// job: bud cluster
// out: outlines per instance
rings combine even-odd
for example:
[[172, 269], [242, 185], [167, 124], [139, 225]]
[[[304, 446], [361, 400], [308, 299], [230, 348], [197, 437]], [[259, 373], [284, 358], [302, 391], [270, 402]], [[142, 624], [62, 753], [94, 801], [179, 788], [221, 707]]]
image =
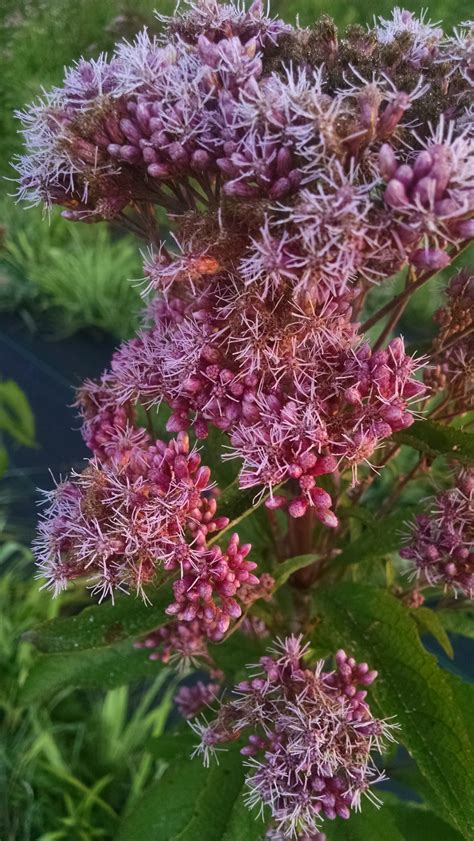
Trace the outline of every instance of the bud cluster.
[[179, 712], [185, 719], [193, 719], [205, 708], [211, 705], [216, 699], [220, 690], [220, 685], [217, 683], [205, 683], [199, 681], [191, 686], [181, 686], [173, 699]]
[[474, 598], [474, 469], [466, 469], [457, 476], [455, 487], [440, 494], [431, 500], [432, 504], [430, 513], [418, 516], [412, 525], [410, 534], [407, 539], [408, 545], [401, 550], [400, 556], [413, 562], [414, 573], [423, 583], [433, 586], [442, 586], [447, 590], [467, 598]]
[[447, 290], [447, 299], [445, 305], [438, 309], [434, 316], [434, 320], [439, 326], [439, 331], [433, 343], [431, 355], [432, 364], [426, 369], [423, 380], [431, 387], [444, 394], [449, 400], [450, 412], [456, 409], [459, 414], [471, 408], [474, 383], [474, 276], [467, 268], [463, 268], [452, 278]]
[[276, 828], [270, 838], [296, 837], [300, 840], [313, 837], [320, 819], [349, 818], [351, 809], [359, 807], [362, 793], [373, 798], [370, 787], [383, 778], [373, 762], [372, 750], [381, 750], [384, 740], [391, 738], [391, 728], [384, 722], [373, 718], [366, 699], [366, 689], [378, 675], [364, 663], [359, 664], [342, 650], [337, 652], [335, 670], [325, 671], [324, 661], [318, 662], [315, 668], [310, 668], [303, 662], [309, 646], [302, 646], [301, 638], [289, 637], [279, 643], [271, 655], [262, 657], [257, 673], [237, 686], [232, 699], [222, 703], [215, 719], [208, 723], [204, 720], [191, 724], [201, 740], [196, 752], [202, 754], [206, 763], [227, 742], [248, 734], [248, 744], [240, 751], [247, 759], [248, 807], [269, 808]]

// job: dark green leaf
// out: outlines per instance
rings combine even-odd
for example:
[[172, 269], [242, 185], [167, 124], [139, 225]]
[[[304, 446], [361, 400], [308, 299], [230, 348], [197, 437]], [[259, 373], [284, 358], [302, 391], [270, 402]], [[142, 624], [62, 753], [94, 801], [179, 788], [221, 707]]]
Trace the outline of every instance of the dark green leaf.
[[474, 613], [466, 611], [443, 609], [436, 612], [446, 630], [452, 633], [461, 635], [474, 640]]
[[161, 735], [157, 737], [150, 739], [145, 746], [147, 751], [157, 758], [161, 759], [168, 762], [175, 762], [179, 759], [190, 756], [197, 741], [197, 737], [189, 725], [185, 724], [168, 730]]
[[167, 584], [148, 592], [152, 605], [146, 604], [138, 597], [128, 596], [119, 597], [114, 605], [110, 602], [89, 607], [76, 616], [58, 618], [42, 623], [25, 634], [25, 639], [31, 642], [40, 650], [47, 653], [77, 652], [79, 650], [96, 648], [111, 645], [127, 639], [139, 637], [168, 622], [169, 618], [165, 613], [165, 609], [172, 600], [171, 586]]
[[467, 731], [470, 739], [474, 751], [474, 684], [465, 682], [455, 674], [449, 674], [449, 682], [454, 696], [464, 719]]
[[[383, 841], [406, 841], [405, 836], [400, 832], [392, 815], [385, 804], [379, 811], [369, 800], [362, 803], [362, 811], [351, 815], [350, 819], [346, 821], [338, 819], [332, 824], [325, 822], [322, 830], [325, 834], [328, 841]], [[416, 841], [412, 837], [409, 841]]]
[[266, 835], [266, 829], [261, 817], [255, 811], [250, 811], [245, 804], [242, 793], [235, 802], [224, 833], [222, 837], [222, 841], [263, 841]]
[[6, 380], [0, 383], [0, 429], [6, 432], [22, 445], [29, 446], [34, 446], [35, 442], [35, 428], [34, 417], [25, 394], [19, 386], [12, 380]]
[[379, 670], [379, 677], [371, 691], [381, 713], [385, 717], [395, 716], [401, 728], [399, 737], [416, 760], [420, 770], [427, 779], [436, 801], [436, 808], [442, 811], [444, 817], [468, 839], [472, 839], [474, 826], [474, 755], [463, 715], [451, 686], [448, 674], [439, 668], [434, 657], [428, 654], [421, 644], [415, 624], [408, 610], [387, 592], [367, 585], [346, 583], [329, 590], [315, 592], [316, 607], [323, 618], [322, 627], [326, 636], [332, 636], [334, 650], [342, 644], [356, 657], [368, 661], [371, 667]]
[[293, 573], [317, 561], [317, 556], [313, 553], [292, 557], [277, 565], [274, 571], [275, 583], [275, 589], [277, 589], [283, 585], [290, 577]]
[[235, 676], [248, 665], [257, 663], [259, 659], [264, 653], [268, 645], [268, 641], [249, 636], [237, 631], [224, 642], [210, 645], [209, 649], [213, 660], [218, 667], [222, 669], [231, 682], [235, 682]]
[[448, 657], [453, 658], [454, 654], [452, 645], [448, 635], [438, 614], [434, 611], [426, 607], [420, 607], [410, 611], [420, 628], [421, 633], [427, 633], [433, 636], [444, 650]]
[[153, 678], [162, 667], [161, 663], [150, 661], [148, 651], [134, 649], [129, 641], [117, 645], [73, 653], [40, 655], [36, 660], [21, 691], [21, 703], [26, 704], [48, 697], [61, 688], [76, 687], [108, 689], [131, 683], [142, 677]]
[[410, 446], [433, 458], [440, 454], [449, 456], [464, 464], [474, 464], [474, 434], [465, 432], [459, 429], [428, 420], [416, 421], [408, 430], [396, 433], [393, 438], [396, 442]]
[[404, 509], [393, 515], [380, 520], [376, 530], [367, 530], [356, 540], [344, 547], [340, 555], [334, 559], [333, 565], [346, 566], [383, 558], [387, 554], [397, 551], [403, 545], [404, 537], [408, 530], [407, 524], [415, 513], [419, 510], [418, 506]]
[[252, 821], [241, 821], [241, 795], [244, 783], [244, 768], [238, 745], [233, 745], [230, 749], [219, 753], [219, 764], [214, 763], [209, 769], [204, 768], [199, 758], [192, 760], [188, 758], [175, 763], [168, 768], [161, 780], [151, 786], [134, 810], [123, 822], [118, 835], [118, 841], [256, 841], [264, 835], [264, 824], [252, 817]]
[[326, 823], [323, 828], [328, 841], [429, 841], [462, 841], [462, 836], [454, 829], [437, 815], [418, 804], [403, 802], [389, 792], [381, 792], [382, 806], [379, 810], [372, 804], [367, 801], [362, 803], [362, 812], [352, 815], [348, 821], [337, 821], [331, 826]]
[[[400, 803], [390, 803], [385, 807], [394, 821], [403, 838], [407, 841], [444, 841], [462, 841], [462, 835], [434, 813], [414, 804]], [[385, 838], [382, 826], [382, 836]]]

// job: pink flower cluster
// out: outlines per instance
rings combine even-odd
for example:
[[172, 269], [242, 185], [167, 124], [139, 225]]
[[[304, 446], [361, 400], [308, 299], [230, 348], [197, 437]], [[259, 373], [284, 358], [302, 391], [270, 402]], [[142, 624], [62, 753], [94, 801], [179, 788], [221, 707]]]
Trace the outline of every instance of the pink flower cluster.
[[[472, 235], [472, 138], [461, 130], [472, 87], [472, 27], [467, 23], [447, 39], [440, 28], [396, 7], [391, 20], [380, 19], [362, 42], [358, 29], [328, 38], [327, 21], [309, 31], [265, 16], [260, 0], [247, 9], [210, 0], [198, 0], [186, 11], [167, 20], [165, 34], [157, 38], [144, 29], [133, 42], [119, 42], [111, 59], [82, 60], [67, 71], [63, 83], [20, 115], [28, 152], [17, 161], [21, 195], [31, 200], [63, 204], [66, 218], [91, 222], [120, 216], [131, 203], [161, 204], [172, 213], [196, 209], [196, 202], [208, 201], [213, 210], [220, 197], [261, 203], [272, 230], [279, 221], [273, 203], [287, 197], [291, 208], [314, 205], [316, 217], [329, 207], [331, 216], [324, 230], [302, 242], [305, 259], [324, 263], [326, 276], [342, 262], [344, 275], [392, 273], [415, 253], [427, 230], [418, 217], [429, 215], [439, 238], [437, 249]], [[397, 155], [400, 169], [381, 201], [384, 167], [377, 156], [384, 141], [386, 154]], [[405, 239], [386, 229], [395, 225], [400, 204], [414, 204], [410, 218], [405, 214]], [[348, 231], [348, 204], [359, 213], [354, 232]], [[415, 190], [406, 168], [416, 163], [416, 179], [428, 179]], [[417, 159], [421, 145], [433, 156], [431, 172], [427, 156]], [[341, 190], [344, 198], [342, 216], [337, 209]], [[357, 252], [356, 265], [348, 255], [352, 249]], [[263, 228], [256, 219], [255, 233]], [[430, 124], [439, 126], [431, 135]], [[276, 237], [285, 248], [287, 240]]]
[[[367, 34], [351, 27], [342, 37], [326, 18], [307, 30], [267, 17], [259, 0], [248, 8], [199, 0], [165, 22], [165, 34], [154, 36], [144, 29], [133, 42], [120, 42], [111, 58], [80, 62], [66, 73], [64, 83], [22, 115], [27, 152], [18, 163], [21, 196], [66, 206], [66, 218], [88, 222], [116, 218], [154, 244], [145, 262], [152, 324], [118, 350], [101, 382], [82, 400], [85, 439], [101, 459], [107, 457], [117, 427], [128, 440], [136, 402], [150, 408], [165, 399], [173, 411], [167, 427], [173, 433], [192, 428], [198, 438], [205, 437], [210, 423], [231, 436], [231, 452], [242, 461], [241, 486], [268, 489], [270, 507], [287, 506], [291, 516], [302, 517], [310, 507], [324, 526], [338, 526], [330, 495], [316, 483], [319, 476], [352, 469], [369, 460], [381, 441], [413, 422], [409, 404], [424, 392], [414, 375], [418, 364], [406, 354], [401, 337], [374, 354], [359, 332], [355, 313], [370, 283], [386, 279], [406, 264], [430, 273], [450, 262], [452, 252], [473, 236], [474, 138], [469, 128], [471, 31], [465, 27], [446, 40], [438, 26], [396, 8], [390, 20], [379, 19]], [[173, 220], [179, 253], [171, 253], [158, 232], [154, 206], [161, 206]], [[290, 479], [283, 494], [277, 489]]]
[[256, 564], [246, 559], [251, 547], [248, 543], [240, 547], [237, 533], [232, 535], [226, 548], [206, 545], [207, 536], [229, 524], [227, 517], [216, 517], [216, 499], [207, 495], [210, 487], [210, 470], [200, 465], [200, 454], [190, 449], [188, 437], [183, 432], [167, 444], [160, 440], [152, 441], [144, 430], [130, 430], [112, 427], [114, 450], [111, 454], [111, 437], [99, 434], [100, 446], [110, 452], [107, 460], [92, 459], [84, 471], [61, 483], [47, 495], [47, 509], [40, 522], [35, 551], [41, 573], [57, 593], [71, 580], [85, 575], [100, 598], [113, 594], [116, 589], [127, 591], [132, 587], [146, 599], [144, 586], [155, 578], [157, 569], [180, 572], [180, 578], [173, 583], [174, 600], [166, 611], [184, 623], [189, 632], [198, 622], [199, 632], [193, 636], [220, 639], [228, 629], [231, 619], [239, 617], [242, 611], [235, 595], [243, 583], [247, 589], [259, 584], [259, 579], [253, 574]]
[[202, 495], [209, 488], [210, 470], [200, 466], [200, 456], [189, 448], [189, 441], [184, 433], [168, 443], [150, 440], [145, 432], [141, 431], [141, 439], [126, 452], [118, 453], [104, 463], [93, 457], [84, 471], [59, 484], [53, 491], [46, 493], [46, 511], [40, 523], [36, 546], [36, 553], [41, 570], [55, 590], [61, 590], [69, 580], [86, 575], [103, 598], [117, 589], [133, 586], [139, 593], [154, 576], [156, 563], [160, 563], [166, 568], [174, 568], [180, 561], [181, 555], [193, 552], [184, 538], [190, 522], [194, 524], [194, 511], [199, 511], [206, 502]]
[[431, 512], [417, 517], [411, 528], [411, 533], [407, 539], [408, 545], [399, 552], [402, 557], [413, 562], [414, 574], [426, 584], [433, 586], [441, 586], [445, 589], [468, 598], [474, 597], [474, 469], [465, 469], [457, 478], [455, 487], [440, 494], [432, 500]]
[[197, 666], [204, 661], [210, 663], [206, 636], [201, 623], [196, 619], [189, 622], [177, 621], [171, 621], [148, 634], [145, 638], [134, 643], [134, 648], [150, 650], [149, 659], [153, 661], [160, 661], [164, 663], [176, 662], [178, 668], [186, 669], [192, 666]]
[[274, 487], [292, 478], [301, 490], [288, 505], [291, 516], [302, 516], [310, 505], [319, 519], [327, 526], [337, 526], [329, 494], [315, 484], [318, 476], [349, 466], [355, 470], [359, 463], [370, 459], [380, 440], [413, 423], [408, 403], [422, 394], [425, 387], [413, 378], [418, 364], [405, 354], [403, 340], [394, 338], [387, 349], [374, 353], [358, 339], [347, 297], [329, 299], [320, 310], [311, 304], [304, 308], [288, 302], [284, 296], [270, 308], [251, 290], [229, 303], [219, 300], [226, 288], [216, 283], [212, 292], [186, 304], [169, 298], [166, 305], [155, 308], [155, 326], [123, 345], [115, 355], [111, 367], [112, 388], [120, 405], [140, 400], [150, 407], [164, 397], [174, 410], [168, 423], [169, 431], [184, 430], [192, 424], [197, 437], [206, 435], [208, 422], [231, 434], [232, 454], [242, 460], [241, 487], [264, 486], [271, 490], [270, 507], [286, 504], [286, 497], [273, 493]]
[[217, 683], [205, 683], [199, 681], [191, 686], [181, 686], [175, 696], [174, 701], [180, 714], [186, 719], [193, 719], [207, 707], [208, 707], [217, 699], [221, 686]]
[[435, 312], [434, 319], [440, 329], [434, 341], [431, 354], [431, 364], [425, 371], [424, 380], [429, 386], [444, 394], [451, 404], [450, 411], [456, 408], [459, 414], [471, 409], [474, 386], [474, 275], [466, 266], [452, 278], [447, 289], [446, 303]]
[[318, 662], [315, 668], [309, 668], [304, 659], [308, 646], [301, 645], [301, 638], [290, 637], [279, 642], [272, 655], [261, 658], [259, 672], [236, 687], [234, 699], [222, 704], [215, 719], [209, 723], [204, 720], [191, 724], [202, 740], [196, 751], [202, 753], [206, 763], [221, 745], [249, 732], [248, 743], [241, 751], [246, 758], [249, 770], [246, 781], [249, 792], [247, 799], [249, 807], [269, 807], [275, 827], [273, 837], [313, 838], [320, 819], [349, 818], [351, 809], [359, 807], [361, 794], [374, 798], [370, 787], [384, 778], [372, 760], [372, 751], [381, 749], [384, 739], [391, 739], [391, 728], [384, 722], [373, 718], [366, 699], [366, 688], [378, 675], [364, 663], [358, 664], [341, 650], [336, 655], [335, 671], [324, 671], [324, 661]]
[[411, 253], [410, 262], [418, 268], [430, 271], [444, 268], [451, 260], [445, 249], [446, 243], [472, 239], [474, 235], [474, 160], [470, 141], [462, 136], [453, 138], [453, 124], [449, 126], [447, 139], [443, 137], [444, 125], [442, 121], [437, 134], [409, 163], [398, 161], [393, 148], [387, 144], [382, 146], [380, 152], [380, 162], [388, 182], [384, 195], [384, 202], [393, 210], [394, 224], [393, 235], [401, 240], [404, 247], [416, 247]]

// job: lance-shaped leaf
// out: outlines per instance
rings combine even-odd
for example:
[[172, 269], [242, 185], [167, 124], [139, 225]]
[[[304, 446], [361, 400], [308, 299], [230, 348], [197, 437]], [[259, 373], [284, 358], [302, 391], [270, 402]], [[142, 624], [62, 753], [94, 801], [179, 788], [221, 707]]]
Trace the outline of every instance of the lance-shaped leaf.
[[136, 681], [141, 678], [154, 678], [163, 667], [161, 663], [149, 660], [149, 651], [134, 649], [131, 642], [127, 641], [117, 645], [63, 654], [54, 654], [38, 655], [20, 693], [20, 701], [24, 704], [48, 697], [60, 689], [75, 687], [109, 689]]
[[433, 458], [439, 455], [450, 456], [463, 464], [474, 464], [474, 434], [465, 432], [459, 429], [432, 421], [425, 420], [415, 422], [408, 430], [396, 433], [393, 438], [396, 442], [410, 446]]
[[204, 768], [200, 759], [183, 759], [171, 765], [160, 780], [150, 787], [131, 814], [125, 818], [119, 831], [117, 841], [261, 841], [265, 833], [264, 823], [255, 815], [246, 815], [242, 797], [244, 786], [244, 773], [243, 758], [239, 752], [240, 745], [232, 745], [229, 749], [219, 753], [219, 764], [215, 763], [209, 768]]
[[474, 640], [474, 612], [470, 612], [466, 610], [452, 609], [440, 609], [437, 614], [444, 627], [448, 632], [461, 635]]
[[427, 633], [433, 636], [444, 650], [448, 657], [453, 658], [454, 654], [453, 648], [451, 642], [440, 617], [436, 612], [426, 607], [419, 607], [411, 611], [411, 614], [417, 623], [420, 629], [420, 633]]
[[314, 563], [318, 560], [318, 556], [313, 553], [293, 557], [288, 559], [276, 566], [274, 571], [275, 583], [275, 590], [282, 586], [290, 577], [294, 573]]
[[434, 657], [426, 652], [420, 641], [415, 623], [408, 610], [396, 599], [385, 591], [366, 585], [344, 583], [330, 590], [322, 590], [315, 593], [316, 609], [323, 619], [321, 630], [325, 638], [331, 638], [334, 649], [342, 645], [354, 656], [369, 661], [370, 667], [379, 670], [379, 677], [370, 692], [382, 716], [396, 718], [400, 726], [400, 739], [415, 759], [436, 800], [436, 809], [442, 810], [443, 817], [468, 839], [472, 839], [474, 831], [474, 756], [465, 720], [447, 674], [439, 668]]
[[47, 653], [62, 653], [108, 646], [127, 639], [136, 638], [149, 632], [169, 621], [165, 610], [172, 600], [171, 584], [166, 584], [146, 592], [152, 604], [145, 604], [140, 598], [132, 596], [120, 596], [113, 605], [111, 602], [86, 608], [76, 616], [56, 618], [41, 624], [26, 633], [23, 638], [32, 643], [40, 650]]
[[383, 806], [379, 809], [367, 801], [363, 803], [361, 813], [353, 814], [348, 821], [337, 821], [332, 825], [325, 824], [323, 828], [328, 841], [388, 841], [456, 841], [462, 841], [462, 835], [445, 822], [436, 814], [417, 804], [402, 802], [392, 795], [383, 793], [382, 798], [384, 802]]

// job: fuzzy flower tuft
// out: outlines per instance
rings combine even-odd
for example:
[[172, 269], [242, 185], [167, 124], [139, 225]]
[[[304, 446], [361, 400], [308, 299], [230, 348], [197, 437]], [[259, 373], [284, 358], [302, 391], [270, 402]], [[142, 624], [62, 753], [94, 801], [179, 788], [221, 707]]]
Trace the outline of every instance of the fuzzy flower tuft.
[[466, 469], [459, 474], [454, 488], [446, 491], [433, 498], [430, 513], [418, 516], [412, 525], [410, 534], [407, 540], [408, 545], [401, 550], [401, 556], [413, 562], [413, 572], [423, 583], [443, 589], [466, 598], [474, 597], [474, 470]]
[[374, 764], [372, 752], [381, 750], [386, 740], [393, 740], [393, 726], [374, 718], [366, 699], [368, 687], [378, 675], [364, 663], [359, 664], [342, 650], [337, 653], [334, 671], [326, 671], [322, 660], [312, 669], [305, 662], [308, 646], [303, 646], [301, 638], [290, 637], [278, 642], [269, 656], [262, 657], [257, 671], [235, 688], [233, 699], [221, 705], [216, 719], [208, 723], [200, 720], [191, 726], [202, 738], [198, 750], [206, 762], [227, 742], [248, 733], [248, 742], [241, 752], [247, 759], [247, 805], [251, 808], [269, 808], [275, 827], [273, 838], [291, 837], [300, 839], [317, 838], [318, 824], [322, 819], [349, 818], [352, 809], [359, 809], [362, 794], [377, 802], [371, 787], [385, 777]]

